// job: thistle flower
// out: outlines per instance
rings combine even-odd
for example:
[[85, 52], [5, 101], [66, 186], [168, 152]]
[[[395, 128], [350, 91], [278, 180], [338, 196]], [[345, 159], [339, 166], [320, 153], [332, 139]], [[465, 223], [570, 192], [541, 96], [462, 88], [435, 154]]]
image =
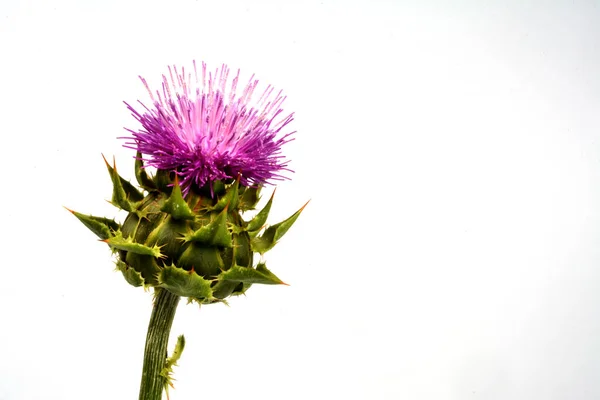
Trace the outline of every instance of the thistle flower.
[[[291, 140], [292, 132], [282, 132], [293, 119], [293, 113], [283, 117], [281, 106], [285, 98], [268, 85], [254, 106], [251, 100], [259, 82], [252, 77], [240, 96], [236, 93], [239, 71], [229, 85], [229, 69], [224, 65], [208, 76], [204, 62], [200, 78], [194, 62], [194, 75], [186, 75], [184, 69], [169, 68], [168, 77], [163, 75], [162, 90], [153, 94], [145, 80], [141, 78], [153, 102], [153, 108], [144, 106], [141, 112], [126, 104], [142, 127], [138, 131], [127, 129], [132, 134], [125, 146], [136, 150], [135, 175], [141, 191], [119, 175], [115, 164], [106, 163], [113, 185], [112, 204], [129, 213], [122, 224], [110, 219], [71, 212], [118, 255], [116, 264], [127, 282], [134, 286], [153, 287], [156, 295], [146, 341], [140, 400], [159, 400], [170, 384], [172, 369], [183, 350], [184, 340], [181, 336], [172, 357], [165, 357], [170, 328], [180, 296], [201, 304], [224, 302], [230, 296], [242, 294], [253, 284], [283, 284], [281, 280], [267, 268], [263, 259], [254, 264], [254, 252], [262, 255], [273, 247], [297, 219], [304, 207], [282, 222], [265, 227], [274, 196], [249, 221], [243, 218], [244, 212], [256, 208], [262, 186], [275, 180], [285, 179], [283, 172], [288, 170], [288, 161], [280, 154], [282, 145]], [[154, 177], [148, 174], [146, 166], [157, 168]]]
[[142, 102], [143, 112], [137, 111], [131, 104], [125, 103], [143, 127], [138, 131], [127, 129], [133, 134], [126, 146], [139, 151], [144, 157], [145, 164], [163, 170], [176, 172], [184, 193], [193, 185], [200, 187], [218, 180], [235, 179], [239, 176], [242, 186], [259, 186], [283, 178], [282, 171], [291, 171], [287, 168], [288, 162], [280, 153], [282, 145], [291, 140], [292, 132], [281, 134], [282, 130], [293, 120], [293, 113], [284, 116], [281, 106], [285, 99], [280, 90], [277, 94], [272, 86], [267, 86], [253, 107], [252, 98], [259, 84], [253, 75], [241, 94], [237, 94], [239, 70], [233, 80], [229, 81], [230, 69], [225, 65], [211, 73], [207, 73], [206, 63], [202, 63], [201, 77], [194, 62], [193, 78], [191, 73], [186, 75], [184, 68], [170, 67], [168, 77], [163, 75], [162, 90], [153, 94], [146, 80], [140, 77], [148, 91], [154, 107], [149, 109]]

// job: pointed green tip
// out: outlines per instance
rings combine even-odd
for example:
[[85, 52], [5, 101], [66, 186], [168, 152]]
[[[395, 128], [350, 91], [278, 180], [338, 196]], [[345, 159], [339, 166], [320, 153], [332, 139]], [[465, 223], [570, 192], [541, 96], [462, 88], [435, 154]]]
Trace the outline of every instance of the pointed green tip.
[[85, 215], [77, 212], [66, 207], [63, 207], [70, 212], [82, 223], [95, 234], [101, 239], [107, 239], [111, 237], [120, 229], [120, 225], [112, 219], [102, 217], [98, 217], [90, 215]]
[[281, 284], [289, 286], [269, 270], [266, 267], [265, 263], [259, 263], [256, 268], [252, 268], [242, 267], [235, 265], [220, 275], [220, 280], [225, 281], [241, 282], [247, 284], [264, 284], [277, 285]]
[[254, 218], [248, 222], [247, 230], [252, 234], [256, 235], [264, 226], [268, 217], [273, 201], [276, 189], [275, 189], [272, 194], [269, 200], [260, 212], [258, 212]]
[[188, 233], [183, 237], [186, 242], [192, 241], [202, 243], [209, 245], [227, 247], [232, 247], [232, 240], [231, 235], [227, 227], [227, 221], [228, 205], [226, 205], [224, 209], [209, 223], [203, 226], [196, 231]]
[[183, 197], [180, 185], [179, 184], [177, 175], [176, 174], [172, 189], [171, 194], [160, 210], [171, 215], [174, 219], [179, 220], [194, 220], [195, 215]]
[[253, 237], [251, 244], [252, 250], [262, 254], [273, 248], [280, 239], [281, 239], [294, 223], [310, 201], [309, 200], [297, 211], [287, 219], [279, 223], [270, 226], [264, 231], [262, 235]]
[[116, 161], [113, 155], [113, 166], [111, 166], [104, 155], [104, 154], [101, 153], [103, 159], [106, 165], [109, 170], [114, 169], [116, 173]]
[[217, 202], [211, 209], [215, 211], [220, 211], [229, 205], [229, 209], [235, 210], [238, 206], [240, 201], [239, 194], [239, 190], [240, 176], [233, 182], [233, 183], [226, 187], [225, 193]]
[[104, 155], [102, 155], [113, 184], [113, 195], [110, 203], [119, 208], [129, 212], [135, 211], [139, 202], [144, 198], [144, 195], [129, 182], [120, 176], [117, 171], [115, 158], [113, 156], [113, 165], [111, 166]]
[[140, 255], [144, 255], [151, 256], [157, 258], [166, 258], [165, 254], [161, 253], [161, 246], [155, 245], [151, 247], [138, 243], [134, 242], [133, 238], [124, 238], [122, 233], [123, 232], [119, 231], [113, 236], [100, 241], [107, 243], [111, 248], [116, 248], [116, 249], [134, 253]]
[[141, 187], [149, 191], [156, 189], [156, 186], [152, 179], [151, 180], [149, 176], [144, 167], [144, 165], [141, 152], [137, 151], [134, 165], [135, 169], [135, 175], [136, 179]]

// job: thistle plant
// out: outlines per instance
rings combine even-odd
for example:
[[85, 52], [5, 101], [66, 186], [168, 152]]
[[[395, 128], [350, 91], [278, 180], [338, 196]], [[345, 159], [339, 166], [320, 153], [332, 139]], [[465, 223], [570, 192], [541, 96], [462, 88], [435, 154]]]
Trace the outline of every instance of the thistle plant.
[[[183, 352], [185, 341], [181, 335], [170, 358], [166, 356], [169, 333], [181, 296], [193, 303], [206, 304], [226, 302], [227, 297], [244, 294], [252, 284], [284, 284], [281, 280], [267, 268], [262, 256], [276, 244], [298, 218], [304, 206], [284, 221], [266, 226], [274, 196], [251, 218], [245, 218], [244, 213], [256, 209], [263, 186], [288, 177], [288, 161], [281, 153], [282, 146], [291, 140], [294, 132], [285, 132], [294, 114], [283, 115], [282, 104], [286, 98], [269, 85], [263, 90], [257, 101], [253, 102], [259, 82], [252, 77], [239, 95], [237, 90], [239, 74], [229, 80], [230, 69], [224, 65], [210, 74], [203, 62], [199, 72], [195, 62], [191, 73], [173, 66], [163, 78], [161, 90], [153, 92], [147, 82], [140, 77], [150, 96], [152, 106], [125, 104], [142, 127], [127, 130], [124, 146], [135, 151], [135, 175], [139, 188], [119, 175], [115, 163], [105, 161], [113, 187], [111, 204], [128, 213], [122, 224], [112, 219], [71, 212], [116, 254], [116, 267], [128, 283], [136, 287], [153, 288], [155, 297], [147, 335], [139, 400], [159, 400], [171, 384], [172, 369]], [[257, 262], [255, 253], [261, 254]]]

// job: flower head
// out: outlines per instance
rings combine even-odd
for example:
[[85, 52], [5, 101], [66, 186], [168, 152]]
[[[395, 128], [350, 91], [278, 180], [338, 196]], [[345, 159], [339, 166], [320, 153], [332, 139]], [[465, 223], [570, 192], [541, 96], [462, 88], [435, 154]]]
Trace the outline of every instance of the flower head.
[[139, 102], [143, 109], [139, 111], [129, 104], [125, 103], [143, 127], [136, 131], [126, 128], [133, 135], [125, 145], [140, 152], [145, 163], [158, 169], [177, 172], [182, 189], [186, 192], [193, 186], [202, 187], [215, 181], [239, 177], [242, 185], [249, 186], [260, 185], [285, 178], [281, 173], [288, 170], [288, 161], [280, 152], [282, 145], [292, 140], [291, 136], [294, 132], [280, 133], [293, 119], [293, 113], [285, 116], [281, 107], [285, 99], [281, 92], [275, 92], [272, 86], [267, 86], [256, 102], [251, 101], [259, 82], [252, 76], [241, 94], [237, 93], [239, 70], [233, 80], [229, 80], [230, 69], [224, 65], [213, 73], [207, 72], [205, 62], [199, 75], [194, 61], [194, 72], [186, 74], [184, 68], [170, 67], [168, 76], [163, 75], [162, 90], [153, 94], [146, 80], [140, 76], [149, 93], [154, 106], [150, 108]]

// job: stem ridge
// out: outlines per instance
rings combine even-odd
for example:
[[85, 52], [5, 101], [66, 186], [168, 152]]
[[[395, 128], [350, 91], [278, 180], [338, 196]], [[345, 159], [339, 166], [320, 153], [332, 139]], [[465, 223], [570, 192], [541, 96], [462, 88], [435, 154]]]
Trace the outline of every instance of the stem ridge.
[[165, 389], [166, 379], [161, 373], [165, 367], [167, 356], [167, 349], [170, 332], [180, 297], [165, 289], [155, 288], [156, 294], [148, 328], [144, 354], [143, 367], [140, 389], [139, 400], [161, 400], [163, 390]]

